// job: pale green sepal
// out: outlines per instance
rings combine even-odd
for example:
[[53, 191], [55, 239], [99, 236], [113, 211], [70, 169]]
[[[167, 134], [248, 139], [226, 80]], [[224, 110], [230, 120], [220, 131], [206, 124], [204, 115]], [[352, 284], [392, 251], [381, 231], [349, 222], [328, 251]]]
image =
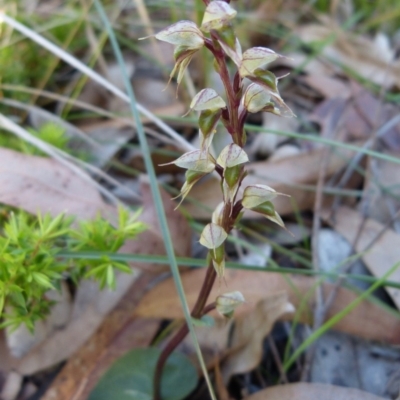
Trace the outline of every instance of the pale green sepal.
[[228, 235], [222, 227], [214, 223], [208, 223], [203, 230], [200, 239], [200, 243], [205, 247], [211, 250], [214, 250], [223, 244], [226, 239]]
[[169, 165], [174, 164], [179, 167], [194, 171], [206, 173], [212, 172], [215, 168], [215, 161], [210, 154], [206, 151], [194, 150], [195, 151], [187, 152], [177, 159], [169, 163], [161, 164], [161, 166]]
[[248, 157], [245, 151], [239, 146], [233, 143], [225, 147], [221, 152], [216, 162], [223, 168], [230, 168], [235, 166], [249, 161]]
[[193, 99], [190, 105], [190, 109], [198, 111], [209, 110], [217, 110], [226, 107], [226, 103], [217, 93], [214, 89], [209, 88], [205, 88], [198, 93], [196, 95]]
[[158, 40], [162, 41], [178, 46], [185, 46], [191, 49], [200, 49], [204, 44], [204, 37], [202, 33], [195, 23], [191, 21], [182, 20], [176, 23], [159, 32], [155, 36]]
[[283, 57], [272, 50], [268, 48], [262, 47], [254, 47], [247, 50], [243, 53], [241, 64], [239, 68], [239, 73], [242, 78], [250, 75], [258, 68], [264, 67], [266, 65], [274, 61], [278, 58]]

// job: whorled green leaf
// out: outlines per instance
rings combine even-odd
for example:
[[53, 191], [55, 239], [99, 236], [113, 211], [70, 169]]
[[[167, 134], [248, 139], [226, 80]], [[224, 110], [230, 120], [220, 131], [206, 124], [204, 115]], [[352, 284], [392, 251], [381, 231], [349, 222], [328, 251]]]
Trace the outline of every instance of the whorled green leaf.
[[179, 167], [194, 171], [206, 173], [212, 172], [215, 168], [215, 161], [209, 153], [208, 151], [195, 150], [186, 153], [177, 159], [169, 163], [161, 164], [161, 166], [169, 165], [173, 164]]
[[215, 111], [222, 108], [226, 108], [226, 103], [217, 93], [214, 89], [209, 88], [205, 88], [195, 95], [190, 105], [190, 109], [198, 111], [208, 110]]
[[[133, 350], [115, 362], [111, 367], [104, 375], [90, 394], [88, 400], [109, 400], [113, 399], [124, 400], [153, 400], [154, 373], [157, 361], [162, 351], [156, 348], [142, 348]], [[184, 398], [193, 391], [197, 384], [198, 376], [196, 369], [187, 357], [179, 353], [172, 353], [165, 364], [161, 381], [161, 395], [163, 400], [179, 400]]]
[[178, 46], [184, 46], [190, 49], [200, 49], [204, 44], [204, 37], [202, 33], [195, 23], [191, 21], [182, 20], [176, 23], [159, 32], [155, 36], [158, 40], [162, 41]]
[[236, 308], [241, 305], [245, 303], [245, 299], [241, 292], [237, 291], [226, 293], [217, 297], [216, 302], [216, 308], [219, 313], [226, 317], [231, 318]]
[[243, 78], [253, 74], [254, 71], [265, 66], [270, 63], [274, 61], [278, 58], [283, 57], [272, 50], [268, 48], [262, 47], [254, 47], [244, 51], [239, 69], [240, 76]]
[[246, 187], [243, 194], [242, 203], [243, 207], [246, 208], [251, 209], [261, 204], [272, 200], [282, 193], [277, 192], [272, 188], [266, 185], [258, 184], [254, 184], [256, 185], [251, 185]]
[[208, 223], [203, 230], [200, 239], [200, 243], [205, 247], [211, 250], [215, 250], [216, 249], [223, 244], [226, 239], [228, 235], [222, 227], [214, 223]]
[[231, 20], [236, 17], [237, 12], [229, 4], [224, 1], [211, 1], [207, 6], [203, 18], [201, 25], [201, 29], [206, 32], [210, 32], [212, 30], [217, 30], [221, 29], [229, 24]]
[[229, 168], [245, 163], [249, 161], [248, 157], [245, 151], [239, 146], [234, 143], [231, 143], [222, 150], [217, 160], [217, 164], [218, 164], [223, 168]]

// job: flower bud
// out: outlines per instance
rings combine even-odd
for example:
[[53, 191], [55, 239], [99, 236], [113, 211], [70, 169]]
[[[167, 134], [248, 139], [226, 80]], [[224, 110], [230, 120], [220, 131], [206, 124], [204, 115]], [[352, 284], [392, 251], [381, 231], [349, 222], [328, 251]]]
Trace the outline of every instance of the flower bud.
[[230, 168], [235, 166], [249, 161], [248, 157], [245, 151], [239, 146], [233, 143], [225, 147], [221, 152], [216, 162], [223, 168]]
[[182, 196], [180, 202], [176, 208], [176, 210], [187, 196], [194, 185], [203, 177], [207, 175], [207, 173], [197, 171], [189, 170], [185, 173], [186, 180], [181, 189], [181, 190], [180, 194], [176, 197]]
[[272, 50], [268, 48], [260, 47], [254, 47], [244, 51], [239, 69], [239, 73], [242, 78], [253, 74], [256, 69], [261, 68], [274, 61], [278, 58], [283, 56], [276, 53]]
[[211, 144], [215, 133], [218, 122], [222, 113], [221, 108], [215, 111], [211, 110], [205, 110], [201, 111], [198, 122], [200, 130], [200, 146], [202, 151], [207, 151]]
[[216, 300], [216, 309], [219, 313], [228, 318], [232, 317], [234, 312], [237, 307], [245, 303], [245, 299], [241, 292], [235, 291], [218, 296]]
[[219, 225], [221, 225], [223, 217], [225, 203], [224, 202], [220, 202], [214, 211], [212, 215], [212, 223]]
[[213, 266], [216, 271], [218, 278], [222, 278], [224, 276], [225, 266], [225, 247], [223, 243], [221, 246], [217, 247], [214, 251], [210, 251], [211, 259], [212, 257]]
[[224, 179], [222, 188], [223, 188], [224, 197], [225, 201], [229, 200], [232, 204], [234, 202], [236, 195], [238, 191], [241, 180], [241, 177], [243, 172], [243, 168], [241, 165], [237, 165], [233, 167], [228, 167], [224, 169]]
[[218, 30], [228, 25], [232, 19], [236, 16], [237, 12], [230, 5], [224, 1], [213, 1], [208, 4], [206, 8], [201, 26], [201, 29], [206, 32], [210, 32], [210, 30]]
[[218, 42], [224, 51], [226, 55], [228, 55], [232, 60], [238, 67], [241, 65], [242, 59], [242, 51], [241, 46], [239, 41], [236, 37], [233, 28], [230, 26], [226, 26], [220, 30], [215, 33], [216, 37], [218, 38]]

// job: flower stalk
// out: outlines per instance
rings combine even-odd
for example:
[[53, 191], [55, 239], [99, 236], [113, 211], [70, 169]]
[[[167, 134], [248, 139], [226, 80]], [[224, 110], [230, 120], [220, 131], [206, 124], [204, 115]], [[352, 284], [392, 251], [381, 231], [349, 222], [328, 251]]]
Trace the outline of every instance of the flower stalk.
[[[214, 66], [220, 77], [225, 90], [225, 96], [218, 94], [214, 89], [208, 88], [202, 90], [193, 98], [189, 109], [199, 111], [200, 149], [183, 155], [173, 162], [178, 166], [187, 169], [185, 182], [181, 190], [181, 202], [188, 195], [192, 187], [204, 176], [214, 171], [218, 173], [221, 179], [221, 203], [213, 213], [212, 222], [205, 227], [201, 235], [200, 243], [208, 249], [208, 268], [196, 302], [191, 313], [192, 318], [198, 319], [215, 308], [226, 317], [232, 317], [235, 308], [244, 302], [244, 296], [239, 292], [232, 292], [220, 296], [207, 306], [208, 299], [216, 279], [223, 277], [225, 266], [225, 240], [240, 219], [244, 208], [259, 213], [280, 226], [284, 227], [283, 221], [275, 210], [272, 200], [280, 193], [265, 185], [251, 185], [244, 188], [242, 198], [237, 198], [246, 175], [245, 163], [249, 161], [247, 154], [243, 148], [246, 142], [244, 124], [248, 114], [261, 111], [288, 117], [295, 116], [280, 96], [277, 86], [279, 79], [267, 68], [268, 64], [282, 56], [267, 48], [257, 47], [251, 48], [242, 53], [241, 47], [233, 29], [232, 22], [237, 12], [230, 6], [229, 1], [203, 1], [206, 7], [202, 23], [199, 28], [192, 21], [181, 21], [167, 28], [155, 35], [157, 39], [165, 41], [175, 46], [175, 66], [170, 76], [177, 74], [177, 80], [179, 85], [185, 70], [196, 52], [204, 46], [210, 51], [214, 58]], [[160, 388], [162, 371], [168, 357], [184, 338], [188, 332], [188, 327], [184, 324], [177, 332], [164, 349], [157, 363], [154, 379], [154, 400], [162, 400]], [[232, 143], [224, 148], [215, 161], [209, 151], [215, 132], [215, 128], [220, 120], [232, 138]], [[230, 58], [237, 70], [231, 80], [227, 62]]]

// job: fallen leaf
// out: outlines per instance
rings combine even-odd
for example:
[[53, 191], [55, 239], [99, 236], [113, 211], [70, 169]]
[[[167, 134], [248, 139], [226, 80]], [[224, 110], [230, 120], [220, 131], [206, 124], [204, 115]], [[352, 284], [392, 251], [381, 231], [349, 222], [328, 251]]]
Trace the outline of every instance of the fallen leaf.
[[[268, 185], [278, 192], [289, 195], [293, 198], [282, 197], [274, 201], [276, 211], [281, 215], [285, 215], [293, 213], [292, 199], [294, 200], [299, 210], [311, 209], [314, 204], [314, 192], [299, 187], [302, 185], [313, 185], [317, 182], [319, 171], [318, 165], [326, 151], [322, 148], [272, 162], [267, 161], [251, 163], [245, 169], [250, 173], [244, 180], [239, 192], [238, 199], [241, 196], [244, 188], [249, 185], [260, 184]], [[209, 180], [196, 184], [190, 193], [190, 197], [196, 201], [196, 203], [185, 203], [185, 207], [188, 213], [194, 218], [210, 219], [212, 212], [221, 201], [220, 180], [211, 176]], [[336, 153], [331, 153], [326, 172], [326, 177], [328, 178], [345, 167], [354, 153], [346, 149], [341, 149], [340, 154]], [[263, 217], [259, 214], [246, 210], [244, 216], [248, 218], [261, 218]], [[202, 207], [198, 206], [197, 202], [201, 203]], [[292, 168], [295, 164], [296, 168]]]
[[326, 400], [383, 400], [383, 398], [357, 389], [314, 383], [293, 383], [295, 384], [290, 384], [272, 387], [258, 392], [246, 398], [246, 400]]
[[[400, 243], [400, 236], [392, 230], [384, 226], [375, 220], [367, 219], [363, 223], [363, 218], [360, 213], [347, 207], [340, 207], [331, 220], [329, 210], [324, 211], [324, 216], [334, 229], [347, 239], [351, 243], [355, 243], [355, 250], [357, 253], [365, 252], [362, 257], [365, 264], [372, 274], [379, 278], [389, 271], [394, 265], [400, 261], [399, 253]], [[398, 308], [400, 309], [400, 290], [393, 288], [385, 288]], [[389, 279], [397, 282], [400, 281], [400, 267], [391, 274]], [[359, 228], [363, 227], [359, 234]]]
[[83, 219], [93, 218], [100, 212], [106, 215], [114, 210], [104, 202], [95, 186], [89, 183], [90, 177], [84, 172], [79, 176], [53, 159], [28, 155], [3, 148], [0, 148], [0, 202], [36, 214], [39, 210], [42, 214], [49, 213], [53, 216], [64, 213]]
[[223, 364], [222, 369], [222, 373], [226, 384], [232, 375], [251, 371], [260, 363], [263, 352], [262, 348], [264, 339], [271, 331], [276, 321], [284, 315], [295, 312], [294, 308], [288, 301], [287, 292], [282, 292], [269, 295], [264, 299], [259, 301], [252, 312], [238, 318], [235, 322], [235, 327], [230, 341], [229, 354]]
[[[71, 357], [43, 396], [41, 400], [85, 400], [100, 378], [113, 362], [130, 350], [134, 348], [147, 347], [159, 328], [160, 321], [156, 319], [143, 319], [134, 317], [134, 311], [143, 294], [155, 278], [154, 274], [144, 273], [131, 287], [115, 308], [103, 321], [93, 336], [80, 345], [76, 353]], [[64, 345], [60, 340], [59, 345]], [[77, 335], [82, 334], [77, 331]]]
[[[261, 300], [278, 292], [284, 291], [288, 293], [288, 301], [298, 310], [306, 295], [308, 299], [300, 315], [300, 322], [312, 323], [314, 292], [316, 285], [316, 279], [308, 277], [275, 273], [268, 273], [260, 271], [252, 271], [225, 269], [225, 280], [229, 291], [238, 290], [243, 294], [246, 300], [245, 304], [235, 310], [235, 317], [238, 318], [242, 315], [253, 312], [255, 305]], [[369, 340], [375, 340], [393, 344], [400, 344], [400, 320], [394, 317], [372, 302], [365, 300], [336, 324], [334, 329]], [[136, 311], [137, 316], [152, 318], [159, 318], [178, 319], [183, 317], [179, 299], [175, 291], [175, 287], [172, 279], [167, 279], [158, 285], [144, 296]], [[186, 271], [182, 276], [182, 280], [185, 290], [186, 297], [190, 307], [196, 302], [201, 283], [204, 279], [205, 269]], [[326, 313], [326, 320], [330, 319], [359, 296], [346, 288], [339, 288], [338, 293], [333, 303]], [[334, 289], [334, 285], [323, 282], [322, 286], [325, 297], [329, 297], [329, 293]], [[212, 302], [220, 293], [220, 288], [215, 284], [208, 301]], [[286, 319], [292, 318], [289, 313]], [[216, 313], [217, 323], [219, 318]], [[161, 304], [159, 299], [163, 299]]]
[[[325, 67], [324, 75], [334, 75], [334, 73], [341, 73], [345, 72], [343, 67], [351, 69], [364, 78], [380, 86], [387, 88], [394, 86], [400, 87], [400, 60], [395, 60], [395, 50], [390, 47], [389, 38], [384, 34], [380, 32], [372, 40], [364, 36], [357, 35], [346, 30], [341, 27], [334, 21], [328, 17], [321, 17], [321, 21], [323, 25], [316, 24], [302, 25], [296, 29], [296, 34], [300, 40], [306, 43], [319, 43], [323, 45], [318, 57], [313, 59], [309, 64], [305, 63], [304, 70], [312, 75], [321, 72], [321, 68]], [[301, 57], [290, 56], [292, 61], [285, 59], [285, 63], [291, 63], [292, 66], [298, 66], [302, 64]], [[330, 60], [335, 60], [335, 63], [330, 62], [329, 66], [332, 71], [330, 74], [325, 66], [324, 60], [320, 61], [320, 57]]]
[[[96, 188], [89, 185], [85, 179], [69, 170], [64, 166], [51, 159], [26, 155], [5, 149], [0, 149], [0, 201], [35, 214], [39, 211], [43, 214], [49, 212], [54, 215], [64, 212], [82, 219], [89, 219], [102, 212], [113, 219], [117, 209], [104, 203]], [[132, 274], [117, 273], [117, 287], [115, 291], [98, 289], [98, 283], [91, 281], [83, 281], [78, 287], [70, 317], [63, 330], [53, 326], [51, 330], [41, 335], [42, 341], [20, 359], [13, 358], [9, 366], [25, 376], [49, 367], [67, 358], [74, 352], [93, 334], [107, 314], [118, 302], [140, 275], [140, 270], [148, 268], [158, 271], [165, 271], [166, 267], [144, 263], [135, 263]], [[165, 254], [164, 242], [161, 235], [148, 183], [143, 178], [141, 187], [144, 207], [141, 219], [149, 228], [134, 240], [127, 242], [121, 251], [130, 253]], [[179, 211], [174, 211], [174, 205], [166, 191], [161, 191], [172, 239], [177, 255], [190, 256], [191, 242], [191, 230], [186, 220]]]

